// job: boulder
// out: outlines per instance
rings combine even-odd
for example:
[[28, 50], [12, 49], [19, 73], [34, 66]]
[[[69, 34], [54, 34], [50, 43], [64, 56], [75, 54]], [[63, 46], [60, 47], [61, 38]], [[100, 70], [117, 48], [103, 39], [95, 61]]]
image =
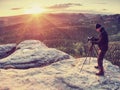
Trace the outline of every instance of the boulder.
[[17, 69], [25, 69], [30, 68], [43, 66], [48, 65], [51, 63], [66, 59], [68, 59], [72, 58], [71, 56], [63, 52], [53, 48], [49, 48], [44, 44], [41, 42], [37, 40], [27, 40], [25, 41], [24, 41], [17, 45], [15, 52], [11, 55], [3, 59], [1, 59], [0, 64], [0, 68], [6, 68], [7, 66], [7, 70], [9, 68], [13, 68], [13, 67]]

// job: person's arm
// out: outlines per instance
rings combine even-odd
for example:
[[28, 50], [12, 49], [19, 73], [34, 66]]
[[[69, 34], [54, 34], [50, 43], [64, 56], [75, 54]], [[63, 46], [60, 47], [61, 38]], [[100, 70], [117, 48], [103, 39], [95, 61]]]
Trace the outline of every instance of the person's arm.
[[94, 41], [92, 41], [92, 44], [99, 44], [102, 40], [102, 35], [100, 35], [99, 39], [97, 39]]

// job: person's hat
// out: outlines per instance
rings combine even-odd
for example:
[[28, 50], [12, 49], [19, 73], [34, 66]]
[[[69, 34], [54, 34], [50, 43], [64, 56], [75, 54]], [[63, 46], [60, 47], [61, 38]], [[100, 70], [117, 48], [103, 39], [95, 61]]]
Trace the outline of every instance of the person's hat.
[[102, 26], [100, 24], [96, 24], [96, 29], [100, 28]]

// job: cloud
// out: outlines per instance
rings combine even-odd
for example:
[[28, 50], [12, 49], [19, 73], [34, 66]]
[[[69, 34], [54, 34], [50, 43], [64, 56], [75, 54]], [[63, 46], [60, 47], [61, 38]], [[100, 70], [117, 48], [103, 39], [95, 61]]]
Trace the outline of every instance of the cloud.
[[52, 6], [46, 8], [51, 9], [64, 9], [75, 6], [83, 6], [81, 4], [77, 3], [68, 3], [64, 4], [56, 4]]
[[103, 11], [107, 11], [107, 9], [103, 9]]
[[[96, 14], [110, 14], [112, 13], [107, 11], [103, 11], [91, 10], [93, 9], [89, 10], [66, 10], [68, 9], [60, 11], [61, 14], [61, 12], [65, 13], [63, 12], [68, 13], [83, 13]], [[59, 12], [59, 11], [58, 10], [58, 12]]]
[[22, 8], [11, 8], [11, 10], [20, 10], [24, 8]]
[[104, 2], [100, 2], [102, 3], [96, 3], [99, 4], [103, 4], [101, 5], [106, 4], [108, 4]]

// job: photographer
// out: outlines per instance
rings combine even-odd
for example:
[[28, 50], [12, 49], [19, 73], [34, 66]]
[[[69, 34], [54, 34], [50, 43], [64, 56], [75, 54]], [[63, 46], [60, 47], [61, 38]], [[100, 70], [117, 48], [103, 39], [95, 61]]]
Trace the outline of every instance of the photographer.
[[103, 59], [108, 49], [108, 35], [104, 28], [99, 24], [96, 24], [96, 31], [99, 32], [99, 38], [97, 39], [91, 40], [92, 45], [90, 49], [91, 50], [92, 50], [92, 46], [95, 44], [97, 44], [99, 48], [98, 57], [97, 59], [98, 65], [94, 67], [97, 69], [99, 69], [99, 72], [95, 74], [99, 76], [104, 76], [104, 72], [103, 63]]

